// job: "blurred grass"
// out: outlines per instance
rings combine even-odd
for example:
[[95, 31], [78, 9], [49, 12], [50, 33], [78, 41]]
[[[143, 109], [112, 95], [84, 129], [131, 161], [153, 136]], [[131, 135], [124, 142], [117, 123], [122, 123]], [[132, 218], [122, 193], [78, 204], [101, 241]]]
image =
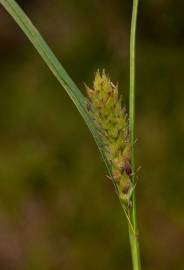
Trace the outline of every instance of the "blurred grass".
[[[98, 269], [131, 269], [126, 224], [114, 192], [112, 184], [105, 177], [106, 172], [95, 145], [83, 121], [64, 91], [55, 80], [19, 30], [2, 10], [0, 17], [2, 21], [0, 32], [1, 60], [0, 123], [0, 264], [1, 270], [32, 269]], [[166, 34], [164, 26], [167, 20], [162, 18], [163, 22], [161, 29], [155, 28], [155, 17], [150, 15], [153, 35], [153, 41], [148, 34], [145, 19], [140, 18], [138, 50], [137, 99], [137, 154], [138, 162], [142, 167], [138, 184], [139, 217], [144, 269], [155, 270], [183, 269], [183, 230], [184, 226], [183, 207], [183, 172], [184, 132], [183, 119], [184, 115], [183, 104], [184, 94], [182, 90], [183, 84], [183, 50], [182, 35], [176, 35], [170, 29], [176, 29], [177, 24], [172, 24]], [[117, 1], [108, 1], [108, 12], [103, 17], [103, 8], [94, 1], [81, 1], [80, 7], [73, 1], [54, 1], [55, 9], [49, 0], [43, 7], [42, 1], [22, 2], [24, 7], [47, 38], [66, 68], [81, 88], [84, 89], [83, 82], [90, 84], [93, 78], [93, 74], [97, 67], [105, 66], [114, 81], [119, 81], [119, 87], [127, 104], [128, 88], [128, 17], [129, 5], [125, 3], [126, 7], [120, 12], [121, 3]], [[148, 5], [142, 9], [142, 17], [152, 7]], [[170, 11], [174, 5], [168, 4]], [[157, 5], [152, 11], [159, 10]], [[108, 17], [112, 25], [110, 29]], [[175, 17], [179, 16], [175, 10]], [[157, 36], [157, 43], [153, 42]], [[120, 37], [121, 29], [123, 33]]]

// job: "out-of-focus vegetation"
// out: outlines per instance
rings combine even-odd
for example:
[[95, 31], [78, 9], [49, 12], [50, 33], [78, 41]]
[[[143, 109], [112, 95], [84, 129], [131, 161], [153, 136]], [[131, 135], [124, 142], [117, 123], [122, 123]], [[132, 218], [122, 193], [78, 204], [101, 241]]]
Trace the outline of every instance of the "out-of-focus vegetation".
[[[27, 40], [10, 17], [0, 7], [0, 67], [1, 71], [0, 114], [0, 270], [36, 270], [95, 269], [100, 270], [131, 269], [126, 222], [110, 181], [105, 178], [106, 171], [92, 138], [82, 119], [65, 93]], [[138, 28], [137, 66], [137, 162], [142, 168], [137, 186], [142, 257], [144, 269], [151, 270], [183, 270], [184, 224], [183, 206], [184, 200], [183, 192], [184, 162], [184, 113], [183, 100], [184, 32], [183, 1], [178, 1], [177, 5], [171, 0], [141, 1]], [[98, 67], [105, 67], [113, 80], [118, 82], [125, 101], [128, 102], [129, 36], [131, 1], [63, 0], [44, 0], [25, 1], [18, 1], [26, 11], [49, 43], [77, 84], [84, 90], [83, 82], [91, 83], [94, 72]]]

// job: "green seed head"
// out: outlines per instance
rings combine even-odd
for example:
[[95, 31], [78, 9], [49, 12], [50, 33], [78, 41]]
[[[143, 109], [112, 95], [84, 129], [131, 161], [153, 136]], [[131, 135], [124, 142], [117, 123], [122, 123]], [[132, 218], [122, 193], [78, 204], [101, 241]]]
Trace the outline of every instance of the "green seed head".
[[88, 101], [90, 109], [102, 140], [105, 147], [106, 154], [107, 158], [111, 163], [111, 167], [113, 178], [115, 182], [119, 192], [119, 196], [127, 205], [130, 204], [130, 198], [129, 194], [132, 189], [131, 176], [131, 148], [129, 130], [129, 126], [127, 117], [125, 107], [122, 107], [121, 99], [118, 94], [118, 86], [113, 84], [107, 76], [104, 70], [101, 75], [97, 70], [92, 90], [86, 86], [88, 95], [89, 101]]

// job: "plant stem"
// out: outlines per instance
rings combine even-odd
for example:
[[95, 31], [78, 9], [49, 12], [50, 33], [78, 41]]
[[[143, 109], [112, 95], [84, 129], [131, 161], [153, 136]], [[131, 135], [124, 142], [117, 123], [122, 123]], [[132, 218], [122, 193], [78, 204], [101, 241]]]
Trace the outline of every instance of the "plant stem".
[[[131, 139], [132, 153], [131, 162], [132, 166], [132, 170], [135, 174], [135, 146], [134, 148], [135, 142], [135, 58], [136, 36], [137, 15], [138, 11], [138, 0], [133, 0], [132, 19], [131, 23], [130, 44], [130, 82], [129, 103], [129, 109], [130, 127]], [[140, 255], [139, 247], [137, 223], [136, 210], [136, 198], [135, 189], [133, 193], [132, 204], [132, 208], [130, 212], [130, 219], [134, 229], [134, 233], [132, 230], [129, 224], [129, 236], [131, 251], [132, 258], [133, 270], [140, 270], [141, 268]], [[132, 179], [132, 181], [135, 185], [135, 175], [133, 173]]]

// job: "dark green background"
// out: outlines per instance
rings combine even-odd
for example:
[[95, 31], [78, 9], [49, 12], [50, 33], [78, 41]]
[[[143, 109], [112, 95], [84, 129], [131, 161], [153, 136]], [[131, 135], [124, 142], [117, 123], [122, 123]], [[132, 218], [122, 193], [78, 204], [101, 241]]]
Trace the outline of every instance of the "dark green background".
[[[6, 12], [0, 6], [0, 149], [0, 270], [87, 270], [127, 270], [131, 269], [131, 263], [126, 222], [110, 181], [105, 177], [106, 171], [90, 134], [79, 114], [65, 92], [57, 82], [29, 42]], [[139, 219], [143, 270], [184, 270], [183, 256], [184, 244], [184, 217], [183, 213], [184, 193], [184, 80], [184, 2], [169, 0], [141, 0], [138, 24], [137, 57], [137, 96], [136, 102], [137, 138], [137, 164], [142, 166], [140, 177], [137, 187]], [[130, 21], [132, 1], [126, 0], [43, 0], [25, 1], [18, 1], [44, 36], [66, 69], [84, 93], [84, 82], [91, 86], [95, 70], [104, 67], [114, 82], [118, 82], [126, 104], [128, 104], [129, 40]]]

